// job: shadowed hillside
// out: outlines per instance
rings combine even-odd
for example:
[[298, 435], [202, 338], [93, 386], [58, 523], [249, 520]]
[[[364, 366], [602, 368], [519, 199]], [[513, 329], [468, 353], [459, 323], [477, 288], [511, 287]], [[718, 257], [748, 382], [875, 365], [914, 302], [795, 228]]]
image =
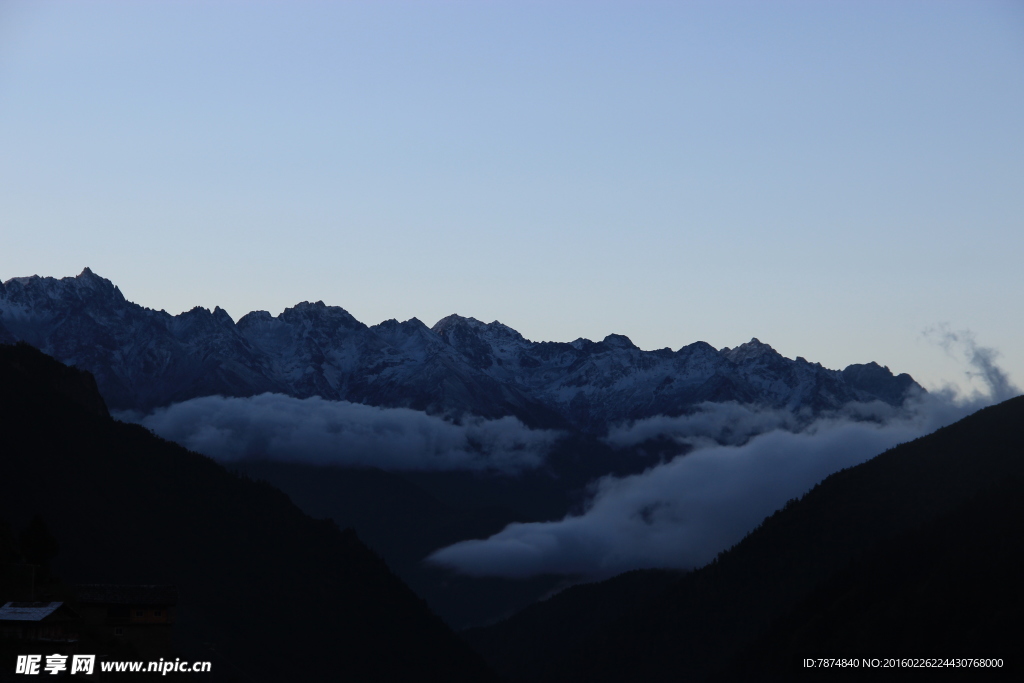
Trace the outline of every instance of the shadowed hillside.
[[[784, 679], [793, 674], [799, 658], [869, 652], [876, 656], [943, 656], [1012, 657], [1016, 651], [1008, 642], [1020, 629], [1008, 628], [1003, 617], [1021, 611], [1021, 591], [1005, 570], [1020, 540], [1024, 448], [1021, 441], [1024, 401], [1023, 396], [983, 410], [955, 424], [895, 448], [863, 464], [832, 475], [798, 501], [792, 501], [716, 561], [627, 606], [595, 629], [591, 615], [594, 604], [572, 605], [580, 596], [569, 590], [502, 623], [467, 634], [498, 670], [517, 680], [578, 681], [657, 681], [702, 680], [733, 665], [729, 677], [758, 680], [770, 670]], [[620, 603], [621, 578], [589, 587], [590, 603]], [[552, 632], [542, 646], [526, 623], [539, 623], [558, 618], [564, 636]], [[921, 651], [929, 641], [947, 646], [943, 653]], [[586, 630], [594, 632], [581, 643], [575, 634]], [[903, 624], [917, 634], [903, 637]]]
[[1004, 658], [1002, 673], [1021, 670], [1016, 655], [1020, 646], [1019, 616], [1024, 596], [1018, 562], [1024, 553], [1024, 480], [1013, 477], [915, 530], [884, 541], [850, 563], [821, 586], [788, 615], [780, 619], [716, 681], [789, 680], [805, 657], [883, 658], [896, 655], [925, 658], [948, 657]]
[[255, 479], [264, 480], [287, 494], [300, 509], [316, 518], [331, 518], [342, 526], [355, 528], [361, 540], [385, 559], [391, 569], [431, 606], [448, 624], [457, 629], [489, 623], [513, 613], [570, 581], [561, 576], [542, 576], [524, 580], [493, 577], [468, 577], [423, 561], [432, 551], [466, 539], [487, 537], [502, 530], [508, 523], [558, 519], [584, 504], [588, 483], [608, 472], [623, 475], [642, 470], [657, 460], [637, 447], [617, 451], [595, 439], [576, 435], [562, 440], [553, 448], [544, 468], [514, 476], [473, 472], [387, 472], [371, 468], [359, 469], [309, 465], [300, 463], [245, 460], [226, 465]]
[[157, 438], [142, 427], [120, 423], [108, 417], [89, 374], [65, 367], [27, 345], [0, 346], [0, 479], [3, 483], [0, 514], [13, 528], [24, 528], [32, 515], [41, 514], [61, 547], [53, 569], [67, 583], [136, 583], [177, 585], [179, 592], [177, 646], [192, 659], [213, 659], [220, 679], [267, 681], [296, 680], [492, 680], [486, 666], [350, 531], [340, 531], [331, 521], [316, 521], [303, 514], [280, 491], [232, 474], [209, 459]]

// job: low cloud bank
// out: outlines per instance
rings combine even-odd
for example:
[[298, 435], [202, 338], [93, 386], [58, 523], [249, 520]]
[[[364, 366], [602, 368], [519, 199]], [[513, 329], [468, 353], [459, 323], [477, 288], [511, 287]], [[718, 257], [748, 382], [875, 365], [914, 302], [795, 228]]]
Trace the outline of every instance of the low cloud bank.
[[957, 338], [948, 343], [961, 345], [976, 372], [987, 384], [990, 394], [962, 397], [951, 387], [916, 396], [897, 409], [881, 403], [851, 404], [839, 412], [813, 419], [803, 415], [730, 404], [704, 404], [695, 414], [676, 418], [656, 417], [611, 430], [607, 440], [614, 445], [626, 446], [662, 435], [692, 444], [694, 451], [636, 475], [623, 478], [606, 477], [598, 482], [585, 513], [553, 522], [513, 524], [487, 539], [464, 541], [434, 552], [427, 561], [470, 575], [520, 578], [547, 573], [603, 578], [628, 570], [647, 567], [690, 568], [701, 566], [735, 543], [787, 500], [800, 496], [831, 473], [861, 463], [891, 447], [934, 431], [990, 404], [1021, 393], [994, 364], [995, 352]]
[[797, 412], [781, 409], [760, 409], [756, 406], [728, 402], [724, 403], [704, 402], [691, 414], [673, 417], [661, 415], [611, 427], [605, 440], [612, 446], [620, 448], [636, 445], [655, 438], [667, 438], [697, 446], [724, 445], [742, 445], [755, 435], [778, 429], [797, 431], [811, 422], [813, 418], [809, 411]]
[[124, 413], [118, 417], [140, 423], [160, 436], [223, 462], [255, 458], [341, 466], [368, 466], [394, 470], [491, 470], [512, 473], [539, 466], [559, 433], [530, 429], [513, 416], [497, 419], [467, 418], [459, 425], [422, 412], [403, 408], [383, 408], [345, 402], [330, 401], [317, 397], [303, 399], [268, 393], [253, 397], [235, 398], [212, 396], [193, 399], [162, 408], [144, 417]]

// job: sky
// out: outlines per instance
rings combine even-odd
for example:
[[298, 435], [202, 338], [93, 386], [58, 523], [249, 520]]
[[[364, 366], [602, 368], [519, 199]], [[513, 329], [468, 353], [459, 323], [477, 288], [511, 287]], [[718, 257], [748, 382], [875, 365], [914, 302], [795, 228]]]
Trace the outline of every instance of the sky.
[[755, 336], [789, 357], [801, 356], [834, 368], [874, 360], [934, 388], [946, 382], [972, 387], [962, 358], [940, 340], [968, 330], [981, 346], [996, 349], [1011, 379], [1024, 384], [1024, 2], [562, 2], [241, 2], [16, 2], [0, 0], [0, 280], [27, 275], [70, 276], [89, 266], [138, 304], [175, 313], [197, 306], [225, 308], [236, 320], [250, 310], [279, 311], [304, 299], [342, 306], [365, 324], [417, 317], [429, 325], [452, 313], [508, 324], [530, 339], [564, 341], [622, 333], [647, 350], [701, 341], [730, 348]]

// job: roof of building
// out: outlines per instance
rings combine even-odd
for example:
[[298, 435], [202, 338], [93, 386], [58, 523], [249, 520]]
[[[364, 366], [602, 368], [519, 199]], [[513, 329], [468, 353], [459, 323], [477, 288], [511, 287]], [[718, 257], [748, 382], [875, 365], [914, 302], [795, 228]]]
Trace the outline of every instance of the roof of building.
[[82, 603], [95, 603], [129, 605], [172, 605], [177, 603], [177, 587], [167, 585], [137, 585], [115, 584], [89, 584], [77, 586], [78, 600]]
[[64, 602], [8, 602], [0, 608], [0, 621], [41, 621], [55, 612]]

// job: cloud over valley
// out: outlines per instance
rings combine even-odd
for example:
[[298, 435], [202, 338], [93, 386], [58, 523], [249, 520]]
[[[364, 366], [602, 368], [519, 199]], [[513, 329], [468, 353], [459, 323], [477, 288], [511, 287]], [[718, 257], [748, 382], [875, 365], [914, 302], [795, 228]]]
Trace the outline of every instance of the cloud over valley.
[[490, 470], [511, 473], [539, 466], [559, 434], [553, 431], [531, 430], [513, 416], [490, 420], [469, 416], [457, 424], [413, 409], [377, 407], [314, 397], [301, 399], [279, 394], [267, 393], [247, 398], [212, 396], [193, 399], [161, 408], [144, 417], [123, 412], [119, 417], [140, 423], [159, 435], [220, 461], [228, 462], [254, 458], [351, 467], [366, 466], [397, 470]]
[[864, 462], [887, 449], [929, 433], [990, 404], [1021, 393], [994, 363], [995, 351], [977, 346], [968, 334], [944, 336], [941, 343], [960, 350], [990, 391], [965, 397], [950, 387], [912, 397], [899, 409], [879, 402], [847, 404], [842, 410], [817, 416], [729, 403], [704, 403], [692, 414], [675, 417], [659, 416], [611, 428], [606, 441], [619, 448], [656, 438], [668, 438], [692, 447], [691, 452], [628, 477], [605, 477], [596, 483], [585, 511], [556, 521], [512, 524], [488, 539], [464, 541], [436, 551], [427, 561], [468, 575], [522, 578], [542, 574], [559, 574], [601, 579], [631, 569], [651, 567], [690, 568], [701, 566], [740, 540], [763, 519], [834, 472]]

